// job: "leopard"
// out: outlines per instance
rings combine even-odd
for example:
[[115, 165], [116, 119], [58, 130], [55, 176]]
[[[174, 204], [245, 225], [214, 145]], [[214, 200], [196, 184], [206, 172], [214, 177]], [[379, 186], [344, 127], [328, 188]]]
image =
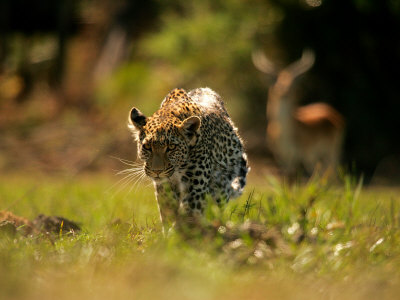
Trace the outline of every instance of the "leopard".
[[179, 215], [198, 217], [202, 216], [206, 206], [210, 199], [220, 206], [232, 199], [241, 195], [246, 184], [246, 176], [250, 169], [242, 138], [239, 135], [238, 130], [229, 116], [222, 99], [216, 92], [209, 88], [198, 88], [187, 92], [181, 88], [175, 88], [163, 100], [160, 107], [153, 115], [148, 117], [135, 107], [130, 110], [128, 121], [128, 125], [137, 143], [137, 154], [145, 173], [153, 182], [161, 222], [166, 228], [177, 221]]

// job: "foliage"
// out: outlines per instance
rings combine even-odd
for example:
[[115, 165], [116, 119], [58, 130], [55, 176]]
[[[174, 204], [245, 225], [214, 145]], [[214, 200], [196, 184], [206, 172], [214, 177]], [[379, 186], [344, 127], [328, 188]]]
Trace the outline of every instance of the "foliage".
[[[262, 1], [255, 1], [250, 5], [245, 1], [229, 0], [231, 1], [176, 1], [172, 4], [160, 4], [163, 10], [157, 30], [151, 32], [139, 40], [132, 49], [132, 59], [116, 71], [115, 76], [110, 78], [111, 86], [107, 81], [99, 87], [98, 95], [103, 98], [108, 94], [107, 100], [126, 99], [129, 94], [135, 105], [145, 106], [144, 111], [152, 111], [158, 102], [173, 88], [177, 86], [189, 89], [204, 86], [209, 86], [219, 92], [226, 100], [227, 105], [231, 107], [234, 116], [241, 121], [248, 120], [244, 112], [251, 112], [251, 108], [261, 103], [256, 99], [247, 107], [242, 104], [248, 102], [248, 96], [255, 88], [265, 90], [258, 78], [258, 74], [251, 62], [251, 52], [257, 45], [260, 39], [271, 36], [282, 16], [275, 7]], [[262, 113], [249, 121], [255, 124], [257, 120], [265, 118]], [[265, 101], [263, 96], [261, 104]]]

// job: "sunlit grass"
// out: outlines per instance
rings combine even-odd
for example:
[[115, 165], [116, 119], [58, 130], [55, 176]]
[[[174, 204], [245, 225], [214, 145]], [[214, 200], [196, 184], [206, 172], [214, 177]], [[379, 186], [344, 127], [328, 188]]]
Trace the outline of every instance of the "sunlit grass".
[[[341, 184], [331, 186], [321, 179], [314, 179], [305, 184], [290, 186], [271, 178], [266, 178], [261, 185], [253, 186], [249, 185], [241, 198], [231, 202], [222, 210], [211, 204], [202, 223], [203, 230], [189, 235], [185, 232], [171, 232], [167, 239], [162, 236], [152, 187], [118, 188], [118, 177], [93, 176], [74, 178], [61, 178], [18, 176], [5, 178], [0, 179], [0, 198], [1, 208], [30, 219], [41, 213], [66, 217], [79, 223], [82, 228], [81, 233], [50, 237], [42, 234], [28, 237], [0, 232], [0, 298], [9, 299], [124, 299], [128, 298], [149, 299], [266, 299], [390, 299], [399, 292], [400, 282], [400, 202], [399, 189], [391, 188], [362, 187], [362, 181], [349, 176], [344, 178]], [[251, 223], [269, 231], [270, 241], [254, 238]]]

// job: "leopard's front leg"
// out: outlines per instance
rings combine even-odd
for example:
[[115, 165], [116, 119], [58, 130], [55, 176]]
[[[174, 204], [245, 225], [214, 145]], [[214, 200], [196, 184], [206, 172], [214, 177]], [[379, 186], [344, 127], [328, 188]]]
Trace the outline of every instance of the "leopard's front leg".
[[171, 186], [168, 182], [156, 182], [155, 185], [156, 192], [156, 196], [162, 228], [164, 235], [171, 228], [172, 228], [177, 219], [179, 207], [179, 200], [176, 194], [172, 191]]

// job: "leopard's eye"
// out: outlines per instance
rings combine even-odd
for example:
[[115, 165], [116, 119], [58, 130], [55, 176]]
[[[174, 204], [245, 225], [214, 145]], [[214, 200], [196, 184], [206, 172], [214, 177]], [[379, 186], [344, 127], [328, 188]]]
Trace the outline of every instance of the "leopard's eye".
[[143, 148], [147, 150], [151, 150], [151, 145], [148, 143], [144, 144], [143, 143]]
[[170, 144], [167, 146], [167, 150], [174, 150], [176, 147], [176, 145], [174, 144]]

